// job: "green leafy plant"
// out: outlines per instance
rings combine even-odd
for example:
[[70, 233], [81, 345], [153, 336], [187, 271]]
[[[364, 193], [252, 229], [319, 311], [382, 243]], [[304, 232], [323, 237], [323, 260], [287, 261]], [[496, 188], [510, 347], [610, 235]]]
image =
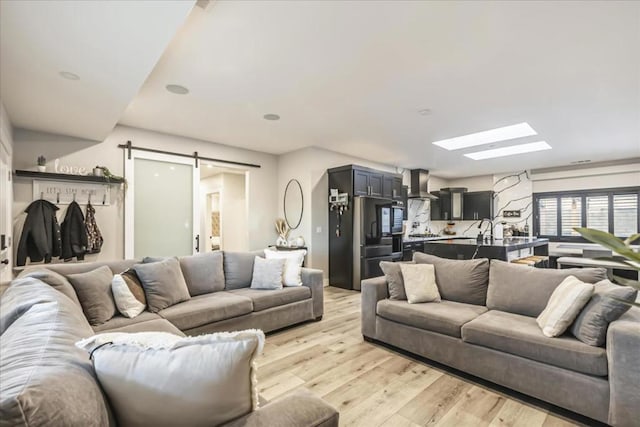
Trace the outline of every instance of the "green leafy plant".
[[[584, 238], [607, 248], [624, 258], [621, 262], [623, 262], [631, 267], [636, 271], [640, 271], [640, 254], [631, 247], [633, 243], [640, 240], [640, 233], [635, 234], [624, 240], [604, 231], [588, 228], [574, 228], [574, 230], [581, 234]], [[614, 279], [617, 283], [630, 286], [640, 291], [640, 282], [624, 278], [614, 275]], [[640, 307], [640, 304], [635, 302], [628, 302], [622, 301], [633, 306]], [[608, 258], [608, 260], [619, 261], [616, 259]]]
[[110, 170], [105, 166], [97, 166], [94, 168], [98, 169], [102, 169], [104, 177], [107, 178], [107, 181], [115, 180], [117, 181], [124, 180], [124, 178], [123, 177], [112, 174]]
[[46, 164], [46, 158], [44, 156], [40, 155], [37, 159], [37, 165], [40, 166], [45, 166]]

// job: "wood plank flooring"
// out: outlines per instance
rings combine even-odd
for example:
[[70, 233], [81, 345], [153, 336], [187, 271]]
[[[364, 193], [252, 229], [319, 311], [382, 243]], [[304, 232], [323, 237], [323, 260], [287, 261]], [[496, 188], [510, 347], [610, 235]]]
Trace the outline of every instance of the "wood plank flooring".
[[436, 426], [488, 426], [565, 427], [579, 424], [505, 394], [372, 343], [364, 342], [360, 330], [360, 293], [327, 287], [325, 291], [325, 312], [323, 321], [309, 323], [267, 336], [264, 352], [258, 361], [258, 379], [260, 394], [264, 399], [271, 400], [299, 388], [306, 388], [340, 410], [340, 426], [393, 427]]

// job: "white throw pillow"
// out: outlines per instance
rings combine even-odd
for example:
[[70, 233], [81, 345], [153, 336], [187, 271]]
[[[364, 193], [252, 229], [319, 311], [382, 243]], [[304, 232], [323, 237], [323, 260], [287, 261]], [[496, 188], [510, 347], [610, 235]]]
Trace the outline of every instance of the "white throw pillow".
[[552, 294], [544, 310], [537, 318], [537, 322], [544, 335], [548, 337], [556, 337], [562, 335], [574, 321], [580, 312], [589, 301], [594, 293], [594, 285], [582, 282], [574, 276], [569, 276], [561, 282]]
[[111, 284], [111, 288], [118, 311], [124, 316], [130, 318], [134, 318], [140, 314], [145, 310], [146, 306], [136, 299], [123, 278], [119, 273], [113, 276]]
[[286, 259], [267, 259], [257, 256], [255, 256], [254, 263], [253, 274], [250, 288], [255, 289], [266, 289], [271, 290], [283, 288], [283, 278]]
[[115, 413], [118, 425], [130, 427], [138, 426], [171, 427], [175, 426], [208, 427], [220, 425], [257, 409], [258, 401], [255, 360], [262, 350], [264, 342], [264, 333], [258, 329], [237, 332], [212, 334], [193, 337], [182, 337], [169, 333], [155, 332], [98, 334], [75, 344], [91, 353], [97, 377]]
[[400, 267], [402, 273], [407, 300], [410, 304], [426, 302], [437, 302], [441, 301], [435, 278], [435, 267], [431, 264], [406, 264], [402, 263]]
[[266, 249], [264, 251], [266, 259], [286, 259], [283, 280], [284, 286], [302, 286], [301, 271], [304, 258], [306, 254], [306, 250], [281, 251], [277, 251]]

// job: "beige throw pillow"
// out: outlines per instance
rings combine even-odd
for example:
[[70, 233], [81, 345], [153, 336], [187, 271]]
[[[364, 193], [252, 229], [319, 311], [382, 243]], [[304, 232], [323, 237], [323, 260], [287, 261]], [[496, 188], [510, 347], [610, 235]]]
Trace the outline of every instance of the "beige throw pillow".
[[265, 249], [264, 251], [266, 259], [285, 259], [285, 264], [283, 278], [283, 284], [288, 287], [297, 286], [302, 286], [302, 281], [301, 277], [302, 265], [306, 254], [306, 250], [280, 251]]
[[404, 282], [404, 286], [409, 304], [427, 302], [439, 302], [441, 299], [435, 279], [435, 269], [433, 265], [429, 264], [401, 264], [400, 267]]
[[589, 301], [594, 291], [594, 285], [582, 282], [574, 276], [569, 276], [561, 282], [551, 295], [546, 307], [538, 317], [537, 322], [545, 336], [550, 337], [556, 337], [562, 335], [574, 321], [582, 309]]
[[75, 345], [91, 354], [97, 378], [113, 409], [118, 425], [131, 427], [140, 426], [169, 427], [177, 426], [208, 427], [221, 425], [257, 409], [258, 402], [255, 360], [262, 350], [264, 341], [264, 333], [258, 330], [236, 331], [189, 337], [181, 337], [174, 334], [159, 332], [123, 333], [111, 333], [99, 334], [81, 341]]
[[250, 288], [253, 289], [269, 289], [271, 290], [283, 288], [283, 278], [286, 260], [284, 259], [267, 259], [257, 256], [256, 255], [254, 262], [253, 275]]

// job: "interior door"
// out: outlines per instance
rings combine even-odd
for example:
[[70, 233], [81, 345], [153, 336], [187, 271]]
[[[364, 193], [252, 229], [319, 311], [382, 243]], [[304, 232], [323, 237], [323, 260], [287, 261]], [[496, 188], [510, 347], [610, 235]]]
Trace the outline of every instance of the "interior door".
[[0, 140], [0, 285], [7, 283], [12, 279], [12, 275], [11, 270], [12, 266], [11, 255], [12, 251], [11, 247], [11, 218], [12, 202], [11, 171], [11, 159], [9, 153]]
[[125, 160], [125, 175], [128, 186], [125, 201], [125, 257], [138, 259], [148, 256], [175, 256], [190, 255], [198, 252], [201, 246], [199, 231], [200, 220], [199, 213], [199, 170], [195, 166], [195, 159], [133, 150], [130, 159]]

